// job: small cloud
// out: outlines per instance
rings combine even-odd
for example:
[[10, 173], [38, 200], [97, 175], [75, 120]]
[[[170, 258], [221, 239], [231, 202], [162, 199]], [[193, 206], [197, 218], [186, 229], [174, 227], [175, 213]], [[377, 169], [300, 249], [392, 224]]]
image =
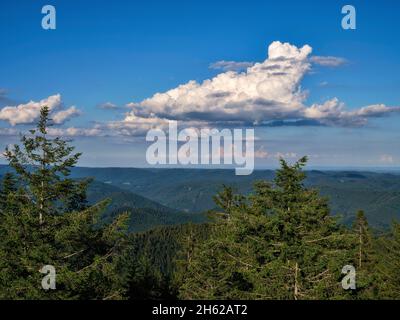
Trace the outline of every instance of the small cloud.
[[243, 71], [250, 67], [254, 65], [254, 62], [245, 62], [247, 61], [242, 62], [230, 61], [221, 60], [214, 63], [210, 64], [209, 69], [221, 70], [225, 72], [228, 71], [234, 71], [236, 72]]
[[311, 58], [310, 56], [310, 61], [314, 64], [323, 66], [328, 67], [337, 67], [346, 64], [348, 61], [345, 59], [340, 57], [328, 56], [312, 56]]
[[380, 162], [388, 164], [390, 164], [394, 162], [394, 159], [392, 155], [386, 154], [382, 154], [380, 157]]
[[48, 131], [49, 135], [53, 136], [72, 137], [91, 137], [104, 136], [104, 132], [98, 127], [94, 126], [96, 127], [90, 128], [78, 128], [74, 127], [62, 128], [49, 128]]
[[288, 152], [284, 153], [280, 152], [278, 152], [273, 155], [276, 159], [291, 159], [298, 158], [298, 155], [296, 153], [292, 152]]
[[110, 102], [104, 102], [106, 103], [102, 103], [96, 106], [99, 107], [97, 108], [108, 110], [116, 110], [120, 108], [115, 104]]
[[318, 86], [321, 87], [326, 87], [330, 84], [326, 81], [323, 81], [319, 83]]
[[0, 88], [0, 98], [2, 98], [6, 96], [8, 91], [4, 88]]
[[298, 157], [297, 153], [293, 152], [280, 152], [270, 153], [266, 151], [264, 146], [261, 146], [259, 149], [254, 152], [254, 156], [255, 158], [264, 159], [283, 159], [294, 159], [298, 158]]
[[8, 90], [4, 88], [0, 88], [0, 107], [1, 107], [18, 104], [18, 102], [12, 99], [7, 95], [9, 95], [9, 91]]
[[74, 106], [71, 107], [65, 110], [62, 110], [56, 113], [52, 116], [52, 119], [55, 124], [62, 124], [64, 123], [71, 118], [79, 116], [82, 113]]
[[400, 106], [387, 106], [383, 104], [371, 105], [350, 111], [345, 111], [345, 104], [336, 98], [332, 99], [327, 101], [322, 104], [314, 104], [305, 110], [305, 117], [311, 119], [318, 120], [321, 124], [333, 126], [352, 127], [358, 127], [363, 126], [367, 123], [369, 118], [379, 118], [394, 113], [400, 113]]
[[0, 136], [17, 136], [18, 134], [17, 130], [14, 129], [16, 128], [0, 128]]
[[256, 152], [255, 150], [254, 156], [255, 158], [264, 159], [268, 158], [270, 155], [264, 148], [262, 145]]
[[50, 111], [50, 116], [56, 124], [61, 124], [73, 117], [75, 117], [80, 114], [80, 111], [73, 106], [65, 110], [64, 109], [60, 94], [57, 94], [37, 102], [32, 101], [14, 106], [7, 106], [1, 109], [0, 110], [0, 119], [9, 122], [13, 126], [20, 124], [32, 124], [39, 118], [40, 114], [40, 110], [43, 106], [47, 106]]

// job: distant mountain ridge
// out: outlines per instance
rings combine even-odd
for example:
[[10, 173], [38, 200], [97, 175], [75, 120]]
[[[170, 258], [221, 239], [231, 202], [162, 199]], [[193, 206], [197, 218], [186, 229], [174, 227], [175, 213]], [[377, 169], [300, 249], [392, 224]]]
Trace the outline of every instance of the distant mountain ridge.
[[[89, 185], [87, 193], [87, 199], [90, 205], [109, 198], [111, 201], [102, 216], [102, 221], [107, 223], [112, 221], [114, 217], [122, 213], [126, 212], [130, 213], [129, 232], [140, 232], [148, 230], [158, 226], [164, 226], [182, 224], [190, 222], [195, 223], [206, 222], [206, 216], [202, 214], [189, 214], [177, 209], [170, 208], [140, 195], [134, 193], [103, 182], [94, 180]], [[0, 180], [6, 172], [10, 171], [8, 166], [0, 165]], [[74, 176], [78, 179], [83, 178]]]
[[[145, 208], [158, 212], [163, 216], [159, 219], [169, 222], [167, 217], [175, 216], [186, 221], [192, 216], [196, 222], [199, 216], [195, 214], [214, 208], [212, 197], [224, 184], [234, 186], [239, 192], [246, 193], [251, 192], [253, 181], [265, 179], [271, 181], [274, 177], [274, 170], [255, 170], [251, 176], [236, 176], [233, 170], [215, 169], [172, 169], [130, 168], [92, 168], [78, 167], [73, 169], [72, 178], [92, 177], [98, 182], [102, 182], [101, 186], [94, 184], [89, 191], [90, 199], [100, 199], [103, 194], [114, 194], [114, 204], [113, 210], [119, 210], [124, 206], [138, 209]], [[318, 188], [321, 194], [328, 197], [333, 214], [339, 214], [343, 217], [342, 221], [346, 224], [351, 224], [357, 210], [364, 210], [371, 224], [378, 227], [387, 227], [393, 219], [400, 219], [400, 175], [396, 173], [390, 173], [358, 171], [332, 171], [310, 170], [307, 174], [306, 185]], [[7, 166], [0, 166], [0, 174], [6, 170]], [[94, 192], [96, 188], [102, 189]]]
[[[256, 170], [249, 176], [236, 176], [233, 170], [203, 169], [151, 169], [117, 168], [76, 168], [72, 174], [77, 177], [91, 176], [104, 182], [106, 181], [120, 188], [151, 199], [168, 207], [191, 213], [196, 213], [214, 208], [212, 197], [224, 185], [232, 185], [239, 191], [245, 193], [251, 192], [254, 181], [265, 179], [271, 181], [275, 174], [273, 170]], [[333, 214], [339, 214], [343, 217], [342, 222], [346, 224], [351, 224], [358, 209], [364, 210], [371, 223], [378, 227], [387, 227], [393, 219], [400, 219], [400, 174], [351, 171], [326, 171], [312, 170], [307, 172], [306, 185], [318, 188], [321, 194], [328, 197]]]

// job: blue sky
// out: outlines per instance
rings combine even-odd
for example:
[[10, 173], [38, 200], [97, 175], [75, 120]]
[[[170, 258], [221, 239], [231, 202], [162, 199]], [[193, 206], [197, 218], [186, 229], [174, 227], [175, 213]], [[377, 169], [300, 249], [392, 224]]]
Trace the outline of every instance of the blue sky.
[[[348, 113], [367, 106], [382, 105], [390, 109], [400, 106], [399, 18], [400, 5], [399, 1], [279, 1], [95, 1], [3, 1], [0, 5], [0, 108], [22, 106], [31, 101], [37, 102], [59, 93], [62, 104], [60, 110], [74, 106], [80, 113], [68, 121], [60, 121], [59, 128], [84, 128], [103, 127], [110, 123], [118, 124], [112, 137], [86, 134], [73, 136], [77, 148], [85, 153], [80, 165], [97, 166], [145, 166], [146, 143], [144, 137], [131, 130], [132, 134], [121, 134], [121, 123], [131, 110], [125, 106], [131, 103], [138, 103], [146, 119], [149, 107], [143, 100], [193, 80], [200, 83], [225, 71], [209, 68], [211, 64], [221, 61], [248, 62], [261, 62], [266, 61], [268, 46], [276, 40], [300, 48], [307, 44], [313, 49], [309, 56], [340, 58], [336, 66], [313, 63], [308, 71], [301, 75], [300, 88], [306, 95], [301, 103], [305, 107], [324, 103], [334, 98], [344, 104]], [[397, 111], [380, 116], [371, 114], [362, 125], [342, 125], [342, 116], [332, 124], [330, 118], [324, 118], [320, 126], [258, 126], [255, 134], [260, 138], [255, 148], [268, 152], [268, 156], [256, 160], [259, 167], [276, 165], [278, 155], [285, 155], [289, 158], [309, 154], [312, 166], [348, 166], [388, 167], [400, 165], [400, 117]], [[357, 9], [357, 30], [342, 30], [341, 25], [341, 8], [346, 4], [351, 4]], [[43, 30], [41, 26], [41, 7], [47, 4], [55, 5], [57, 15], [57, 30]], [[28, 120], [13, 125], [5, 115], [0, 123], [4, 133], [0, 137], [3, 146], [16, 140], [15, 136], [4, 129], [23, 130], [31, 126]], [[157, 117], [165, 116], [162, 106], [156, 105]], [[114, 106], [113, 110], [98, 107], [108, 102]], [[218, 120], [207, 114], [208, 121]], [[246, 123], [254, 118], [243, 116]], [[177, 116], [187, 117], [186, 113]]]

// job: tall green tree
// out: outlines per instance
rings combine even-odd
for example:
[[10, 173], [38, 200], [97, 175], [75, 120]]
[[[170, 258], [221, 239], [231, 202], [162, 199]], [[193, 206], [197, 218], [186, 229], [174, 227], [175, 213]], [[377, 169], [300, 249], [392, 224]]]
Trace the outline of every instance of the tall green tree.
[[256, 183], [253, 194], [247, 197], [232, 194], [231, 190], [223, 190], [215, 201], [223, 208], [224, 214], [215, 221], [210, 237], [196, 248], [187, 271], [185, 279], [180, 289], [180, 297], [190, 299], [329, 299], [345, 298], [346, 294], [341, 286], [341, 268], [352, 260], [349, 240], [349, 234], [330, 214], [326, 198], [319, 197], [318, 191], [304, 187], [305, 174], [302, 169], [308, 160], [304, 157], [291, 166], [281, 159], [281, 167], [276, 173], [274, 184], [264, 181]]
[[377, 297], [380, 299], [400, 299], [400, 223], [396, 222], [393, 222], [391, 231], [389, 235], [383, 236], [378, 239], [378, 248], [377, 279]]
[[376, 298], [377, 286], [379, 282], [377, 279], [377, 268], [376, 240], [368, 223], [367, 217], [365, 215], [364, 211], [361, 210], [357, 212], [355, 222], [354, 220], [352, 231], [354, 247], [354, 260], [353, 264], [356, 269], [356, 290], [353, 292], [352, 297], [358, 299], [372, 299]]
[[[2, 233], [0, 247], [0, 298], [15, 299], [102, 299], [123, 298], [122, 276], [120, 274], [120, 257], [124, 247], [127, 215], [123, 214], [108, 225], [101, 225], [100, 216], [109, 202], [105, 201], [89, 206], [86, 202], [86, 193], [87, 181], [75, 181], [69, 178], [70, 170], [78, 161], [80, 153], [73, 154], [73, 147], [61, 138], [49, 138], [47, 129], [51, 124], [48, 107], [42, 107], [40, 114], [40, 119], [36, 129], [21, 137], [21, 144], [6, 149], [5, 156], [8, 160], [10, 167], [14, 169], [19, 189], [9, 191], [5, 201], [5, 208], [11, 203], [11, 199], [20, 199], [17, 211], [5, 210], [0, 225]], [[54, 266], [56, 273], [56, 290], [44, 290], [41, 284], [44, 275], [39, 272], [46, 265]], [[3, 184], [9, 185], [6, 179]]]
[[356, 236], [356, 240], [358, 244], [357, 247], [357, 268], [362, 269], [366, 265], [368, 266], [373, 258], [373, 237], [366, 217], [364, 211], [361, 210], [357, 212], [356, 218], [353, 224], [353, 229]]

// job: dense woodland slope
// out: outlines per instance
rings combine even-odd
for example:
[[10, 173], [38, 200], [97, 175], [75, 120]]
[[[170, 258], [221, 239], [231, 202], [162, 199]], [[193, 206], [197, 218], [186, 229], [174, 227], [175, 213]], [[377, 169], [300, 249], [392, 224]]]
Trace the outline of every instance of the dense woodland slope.
[[[231, 186], [237, 191], [245, 194], [250, 192], [255, 181], [262, 180], [267, 180], [271, 181], [274, 177], [274, 170], [259, 170], [248, 176], [236, 176], [232, 170], [181, 169], [148, 169], [126, 168], [93, 168], [77, 167], [72, 170], [72, 178], [81, 178], [92, 177], [95, 181], [89, 186], [88, 195], [90, 201], [95, 202], [106, 197], [112, 198], [113, 202], [107, 211], [107, 215], [128, 208], [135, 208], [137, 213], [135, 221], [136, 226], [132, 223], [130, 230], [139, 231], [145, 230], [148, 226], [165, 225], [191, 221], [196, 222], [204, 221], [204, 217], [199, 213], [216, 208], [212, 198], [224, 185]], [[394, 219], [400, 219], [400, 174], [396, 173], [363, 172], [359, 171], [322, 171], [312, 170], [307, 172], [306, 186], [317, 188], [322, 196], [328, 197], [332, 214], [342, 216], [342, 222], [347, 225], [351, 225], [354, 220], [356, 212], [360, 209], [364, 211], [371, 225], [380, 228], [387, 228]], [[5, 166], [0, 166], [0, 176], [9, 169]]]

